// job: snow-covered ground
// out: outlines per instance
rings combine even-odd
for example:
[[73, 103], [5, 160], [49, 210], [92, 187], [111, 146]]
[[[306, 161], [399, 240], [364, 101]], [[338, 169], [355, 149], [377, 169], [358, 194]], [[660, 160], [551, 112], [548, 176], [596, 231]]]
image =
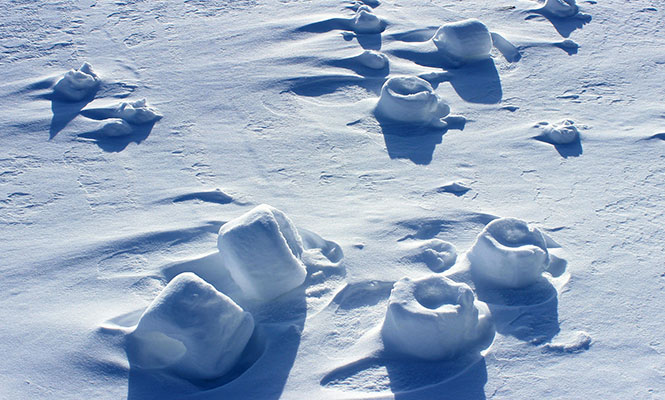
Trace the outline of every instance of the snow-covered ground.
[[0, 255], [0, 399], [327, 399], [354, 398], [445, 399], [665, 399], [665, 45], [665, 5], [661, 0], [537, 1], [298, 0], [48, 1], [8, 0], [0, 3]]

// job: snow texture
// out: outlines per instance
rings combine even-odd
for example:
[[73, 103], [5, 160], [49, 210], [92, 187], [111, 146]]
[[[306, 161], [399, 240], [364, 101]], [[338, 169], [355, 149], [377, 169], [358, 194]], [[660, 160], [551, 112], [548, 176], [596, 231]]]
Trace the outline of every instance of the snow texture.
[[385, 320], [382, 326], [382, 336], [387, 350], [419, 359], [430, 360], [450, 359], [473, 349], [474, 345], [492, 329], [488, 314], [479, 312], [480, 302], [476, 301], [474, 293], [469, 286], [438, 275], [434, 275], [415, 280], [404, 278], [396, 282], [391, 292]]
[[98, 88], [100, 84], [100, 79], [94, 71], [89, 63], [85, 62], [78, 70], [70, 70], [57, 82], [53, 89], [56, 94], [69, 101], [75, 102], [83, 100], [88, 97], [92, 96]]
[[554, 16], [563, 18], [567, 17], [571, 17], [579, 13], [579, 9], [576, 4], [576, 0], [547, 0], [542, 10]]
[[476, 19], [468, 19], [466, 20], [445, 24], [439, 28], [433, 38], [433, 41], [438, 48], [448, 54], [455, 60], [465, 62], [489, 58], [492, 47], [492, 37], [487, 27], [480, 21]]
[[383, 85], [378, 103], [376, 107], [376, 112], [379, 116], [396, 121], [422, 125], [431, 125], [439, 127], [445, 127], [446, 123], [440, 119], [449, 114], [450, 110], [449, 106], [438, 97], [434, 92], [431, 84], [423, 79], [413, 76], [402, 76], [389, 78]]
[[282, 212], [268, 205], [261, 205], [228, 222], [221, 227], [218, 237], [218, 249], [233, 279], [249, 298], [267, 301], [290, 291], [303, 283], [307, 274], [305, 266], [301, 260], [303, 245], [300, 235], [290, 219]]
[[147, 369], [162, 369], [188, 379], [211, 379], [225, 374], [236, 364], [254, 330], [254, 322], [252, 316], [246, 312], [229, 298], [193, 273], [182, 273], [174, 278], [155, 299], [142, 315], [136, 328], [129, 336], [129, 353], [134, 365]]
[[526, 222], [512, 218], [500, 218], [489, 223], [478, 236], [472, 247], [467, 254], [473, 274], [485, 282], [496, 286], [510, 288], [519, 288], [528, 286], [540, 280], [543, 273], [549, 265], [550, 259], [545, 239], [542, 233], [536, 228], [528, 226]]
[[543, 136], [546, 141], [555, 144], [568, 144], [576, 142], [579, 138], [579, 132], [573, 121], [565, 119], [557, 123], [546, 125], [543, 129]]

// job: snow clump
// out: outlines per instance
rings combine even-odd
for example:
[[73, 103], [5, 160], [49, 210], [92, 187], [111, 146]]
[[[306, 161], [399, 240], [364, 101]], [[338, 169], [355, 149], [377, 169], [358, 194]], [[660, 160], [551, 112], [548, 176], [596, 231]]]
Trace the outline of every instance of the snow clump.
[[147, 369], [163, 369], [187, 379], [210, 379], [224, 375], [237, 363], [254, 330], [254, 322], [252, 316], [237, 305], [234, 301], [194, 274], [187, 272], [176, 276], [160, 293], [142, 315], [135, 330], [129, 336], [130, 359], [139, 367]]
[[266, 204], [258, 206], [246, 213], [228, 222], [221, 227], [218, 237], [218, 249], [233, 279], [248, 297], [256, 300], [267, 301], [279, 296], [301, 285], [307, 276], [306, 268], [301, 259], [303, 244], [296, 227], [284, 213]]
[[357, 57], [358, 61], [363, 65], [368, 68], [376, 70], [380, 70], [386, 67], [389, 62], [387, 56], [377, 51], [371, 50], [365, 50], [361, 55]]
[[70, 101], [80, 101], [93, 94], [97, 89], [101, 81], [94, 71], [89, 63], [85, 62], [77, 71], [73, 69], [67, 72], [56, 84], [53, 89], [55, 93]]
[[561, 18], [570, 17], [576, 15], [579, 11], [578, 7], [575, 0], [547, 0], [545, 4], [542, 9], [547, 12], [557, 17], [563, 17]]
[[403, 77], [394, 77], [387, 80], [382, 87], [380, 97], [375, 110], [379, 115], [392, 120], [409, 123], [445, 127], [446, 123], [440, 119], [449, 114], [450, 107], [437, 96], [429, 82], [414, 76], [405, 76]]
[[100, 129], [100, 131], [104, 136], [111, 137], [118, 137], [130, 135], [133, 131], [132, 127], [129, 123], [122, 119], [116, 118], [112, 118], [106, 121]]
[[519, 288], [528, 286], [541, 279], [543, 273], [549, 265], [550, 260], [545, 237], [538, 229], [528, 226], [526, 222], [512, 218], [500, 218], [489, 223], [478, 236], [467, 255], [472, 273], [477, 277], [490, 284], [501, 287], [510, 288]]
[[122, 119], [132, 124], [138, 125], [153, 122], [163, 117], [158, 113], [156, 109], [147, 105], [147, 99], [142, 99], [134, 102], [123, 102], [117, 107], [116, 112], [117, 117]]
[[381, 19], [377, 16], [373, 14], [370, 8], [366, 6], [362, 6], [358, 8], [355, 16], [352, 21], [352, 28], [356, 33], [361, 34], [369, 34], [378, 33], [382, 32], [383, 28], [383, 23]]
[[544, 127], [543, 134], [548, 141], [554, 144], [569, 144], [578, 140], [579, 136], [579, 131], [572, 120], [563, 120], [554, 124], [549, 124]]
[[437, 47], [458, 61], [471, 61], [489, 58], [493, 43], [491, 35], [486, 25], [476, 19], [469, 19], [461, 21], [445, 24], [439, 28], [432, 39]]
[[465, 352], [470, 351], [485, 338], [493, 333], [489, 312], [483, 303], [476, 301], [474, 294], [470, 287], [463, 283], [458, 283], [439, 275], [432, 275], [415, 281], [406, 277], [396, 282], [390, 294], [388, 309], [381, 331], [386, 348], [397, 353], [425, 360], [441, 360], [454, 358]]

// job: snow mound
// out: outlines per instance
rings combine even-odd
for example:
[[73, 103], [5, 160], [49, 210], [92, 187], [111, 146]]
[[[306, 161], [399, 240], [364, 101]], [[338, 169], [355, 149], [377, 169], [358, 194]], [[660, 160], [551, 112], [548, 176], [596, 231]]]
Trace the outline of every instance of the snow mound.
[[552, 352], [565, 353], [577, 353], [589, 349], [592, 342], [592, 338], [586, 331], [578, 331], [565, 335], [560, 335], [557, 341], [554, 341], [545, 345], [545, 349]]
[[377, 51], [373, 50], [365, 50], [361, 55], [357, 57], [358, 61], [364, 66], [371, 69], [378, 70], [384, 69], [389, 65], [389, 61], [386, 55]]
[[307, 276], [306, 268], [301, 259], [303, 244], [297, 229], [284, 213], [268, 205], [260, 205], [225, 224], [220, 229], [218, 239], [218, 249], [233, 279], [249, 298], [268, 301], [301, 285]]
[[431, 84], [423, 79], [413, 76], [391, 77], [384, 83], [376, 109], [377, 114], [391, 120], [409, 123], [445, 127], [446, 123], [440, 119], [449, 114], [450, 107], [440, 99], [434, 92]]
[[572, 120], [562, 120], [561, 122], [546, 125], [543, 131], [543, 135], [546, 140], [554, 144], [569, 144], [578, 140], [579, 136], [579, 131]]
[[578, 7], [575, 0], [547, 0], [542, 10], [547, 12], [555, 16], [560, 17], [570, 17], [576, 15], [579, 11]]
[[107, 120], [99, 130], [102, 135], [109, 137], [117, 137], [126, 136], [132, 134], [133, 130], [132, 126], [129, 123], [122, 119], [116, 118], [112, 118], [114, 119]]
[[412, 249], [412, 255], [407, 258], [417, 262], [424, 262], [433, 272], [441, 272], [448, 269], [455, 264], [457, 257], [457, 251], [454, 245], [448, 242], [438, 239], [430, 239], [422, 242], [418, 242]]
[[471, 61], [489, 58], [493, 43], [491, 35], [486, 25], [476, 19], [469, 19], [461, 21], [445, 24], [438, 29], [432, 40], [438, 48], [459, 61]]
[[379, 17], [372, 13], [371, 9], [367, 6], [362, 6], [358, 8], [358, 9], [354, 18], [352, 22], [352, 28], [356, 33], [361, 34], [366, 34], [379, 33], [383, 31], [383, 22]]
[[163, 117], [154, 108], [147, 105], [147, 99], [143, 99], [133, 102], [122, 102], [118, 107], [116, 111], [116, 116], [132, 124], [140, 125], [141, 124], [146, 124], [155, 121]]
[[543, 273], [548, 267], [550, 260], [545, 237], [539, 230], [528, 226], [526, 222], [512, 218], [500, 218], [489, 223], [478, 236], [472, 247], [467, 254], [469, 260], [472, 273], [486, 282], [500, 287], [515, 288], [525, 287], [541, 279]]
[[57, 82], [53, 89], [55, 93], [70, 101], [80, 101], [89, 96], [93, 95], [99, 86], [101, 81], [94, 71], [89, 63], [85, 62], [78, 70], [70, 70]]
[[425, 360], [440, 360], [453, 358], [465, 352], [471, 351], [480, 340], [492, 333], [489, 313], [482, 303], [475, 300], [474, 293], [468, 285], [455, 282], [443, 276], [434, 275], [417, 280], [404, 278], [395, 283], [390, 295], [388, 309], [381, 331], [384, 343], [388, 350]]
[[163, 369], [189, 379], [211, 379], [225, 374], [236, 364], [254, 330], [254, 319], [227, 296], [219, 292], [211, 285], [192, 273], [187, 272], [176, 276], [160, 293], [142, 315], [136, 328], [129, 336], [129, 344], [130, 356], [134, 364], [144, 369]]

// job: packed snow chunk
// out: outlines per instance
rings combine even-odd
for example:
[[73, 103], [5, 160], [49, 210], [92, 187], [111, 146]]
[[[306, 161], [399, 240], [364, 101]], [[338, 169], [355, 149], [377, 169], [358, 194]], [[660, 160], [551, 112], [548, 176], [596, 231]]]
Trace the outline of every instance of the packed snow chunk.
[[439, 275], [433, 275], [417, 280], [404, 278], [395, 283], [390, 295], [388, 308], [381, 332], [387, 350], [425, 360], [437, 360], [450, 359], [475, 348], [482, 338], [486, 338], [493, 332], [488, 310], [476, 301], [472, 289], [466, 284], [458, 283]]
[[545, 4], [542, 9], [547, 12], [555, 16], [564, 18], [569, 17], [576, 15], [579, 11], [578, 7], [575, 0], [547, 0]]
[[543, 134], [546, 140], [554, 144], [569, 144], [579, 140], [579, 131], [572, 120], [563, 120], [554, 124], [549, 124], [544, 127]]
[[118, 117], [132, 124], [144, 124], [156, 121], [162, 117], [157, 111], [157, 110], [147, 105], [146, 99], [142, 99], [134, 102], [123, 102], [119, 105], [116, 113]]
[[438, 48], [454, 58], [461, 61], [470, 61], [489, 58], [493, 43], [491, 35], [486, 25], [476, 19], [468, 19], [462, 21], [445, 24], [438, 29], [432, 40]]
[[176, 276], [162, 291], [142, 315], [136, 328], [130, 335], [129, 342], [130, 360], [137, 366], [147, 369], [162, 369], [188, 379], [211, 379], [225, 374], [237, 363], [254, 330], [254, 319], [227, 296], [219, 292], [211, 285], [192, 273], [187, 272]]
[[455, 264], [457, 257], [457, 250], [453, 244], [435, 238], [420, 242], [419, 240], [413, 244], [409, 244], [411, 254], [407, 258], [413, 261], [425, 263], [433, 272], [441, 272], [448, 269]]
[[112, 137], [118, 137], [130, 135], [133, 131], [132, 126], [123, 119], [113, 118], [105, 121], [103, 125], [100, 129], [100, 133], [105, 136]]
[[303, 244], [297, 229], [284, 213], [268, 205], [260, 205], [239, 217], [228, 222], [221, 227], [218, 238], [218, 249], [233, 279], [249, 298], [268, 301], [301, 285], [306, 277], [306, 268], [301, 259]]
[[540, 280], [550, 261], [545, 238], [539, 230], [529, 226], [523, 221], [512, 218], [500, 218], [489, 223], [478, 236], [467, 256], [469, 260], [472, 273], [477, 277], [496, 286], [510, 288], [518, 288], [525, 287]]
[[389, 62], [386, 55], [377, 51], [371, 50], [365, 50], [361, 55], [357, 57], [358, 61], [363, 65], [368, 68], [376, 70], [380, 70], [386, 68]]
[[393, 77], [389, 79], [384, 83], [376, 109], [377, 114], [386, 118], [397, 121], [418, 124], [440, 126], [445, 126], [445, 122], [440, 119], [444, 117], [450, 112], [449, 106], [438, 98], [429, 82], [414, 76], [405, 76], [403, 77]]
[[366, 6], [362, 6], [358, 8], [358, 9], [354, 18], [352, 22], [352, 28], [356, 33], [363, 34], [367, 34], [378, 33], [382, 32], [383, 28], [383, 23], [381, 19], [377, 16], [373, 14], [370, 8]]
[[90, 64], [86, 62], [77, 70], [70, 70], [58, 81], [54, 87], [54, 92], [66, 99], [72, 101], [80, 101], [93, 94], [99, 86], [100, 80], [93, 70]]

